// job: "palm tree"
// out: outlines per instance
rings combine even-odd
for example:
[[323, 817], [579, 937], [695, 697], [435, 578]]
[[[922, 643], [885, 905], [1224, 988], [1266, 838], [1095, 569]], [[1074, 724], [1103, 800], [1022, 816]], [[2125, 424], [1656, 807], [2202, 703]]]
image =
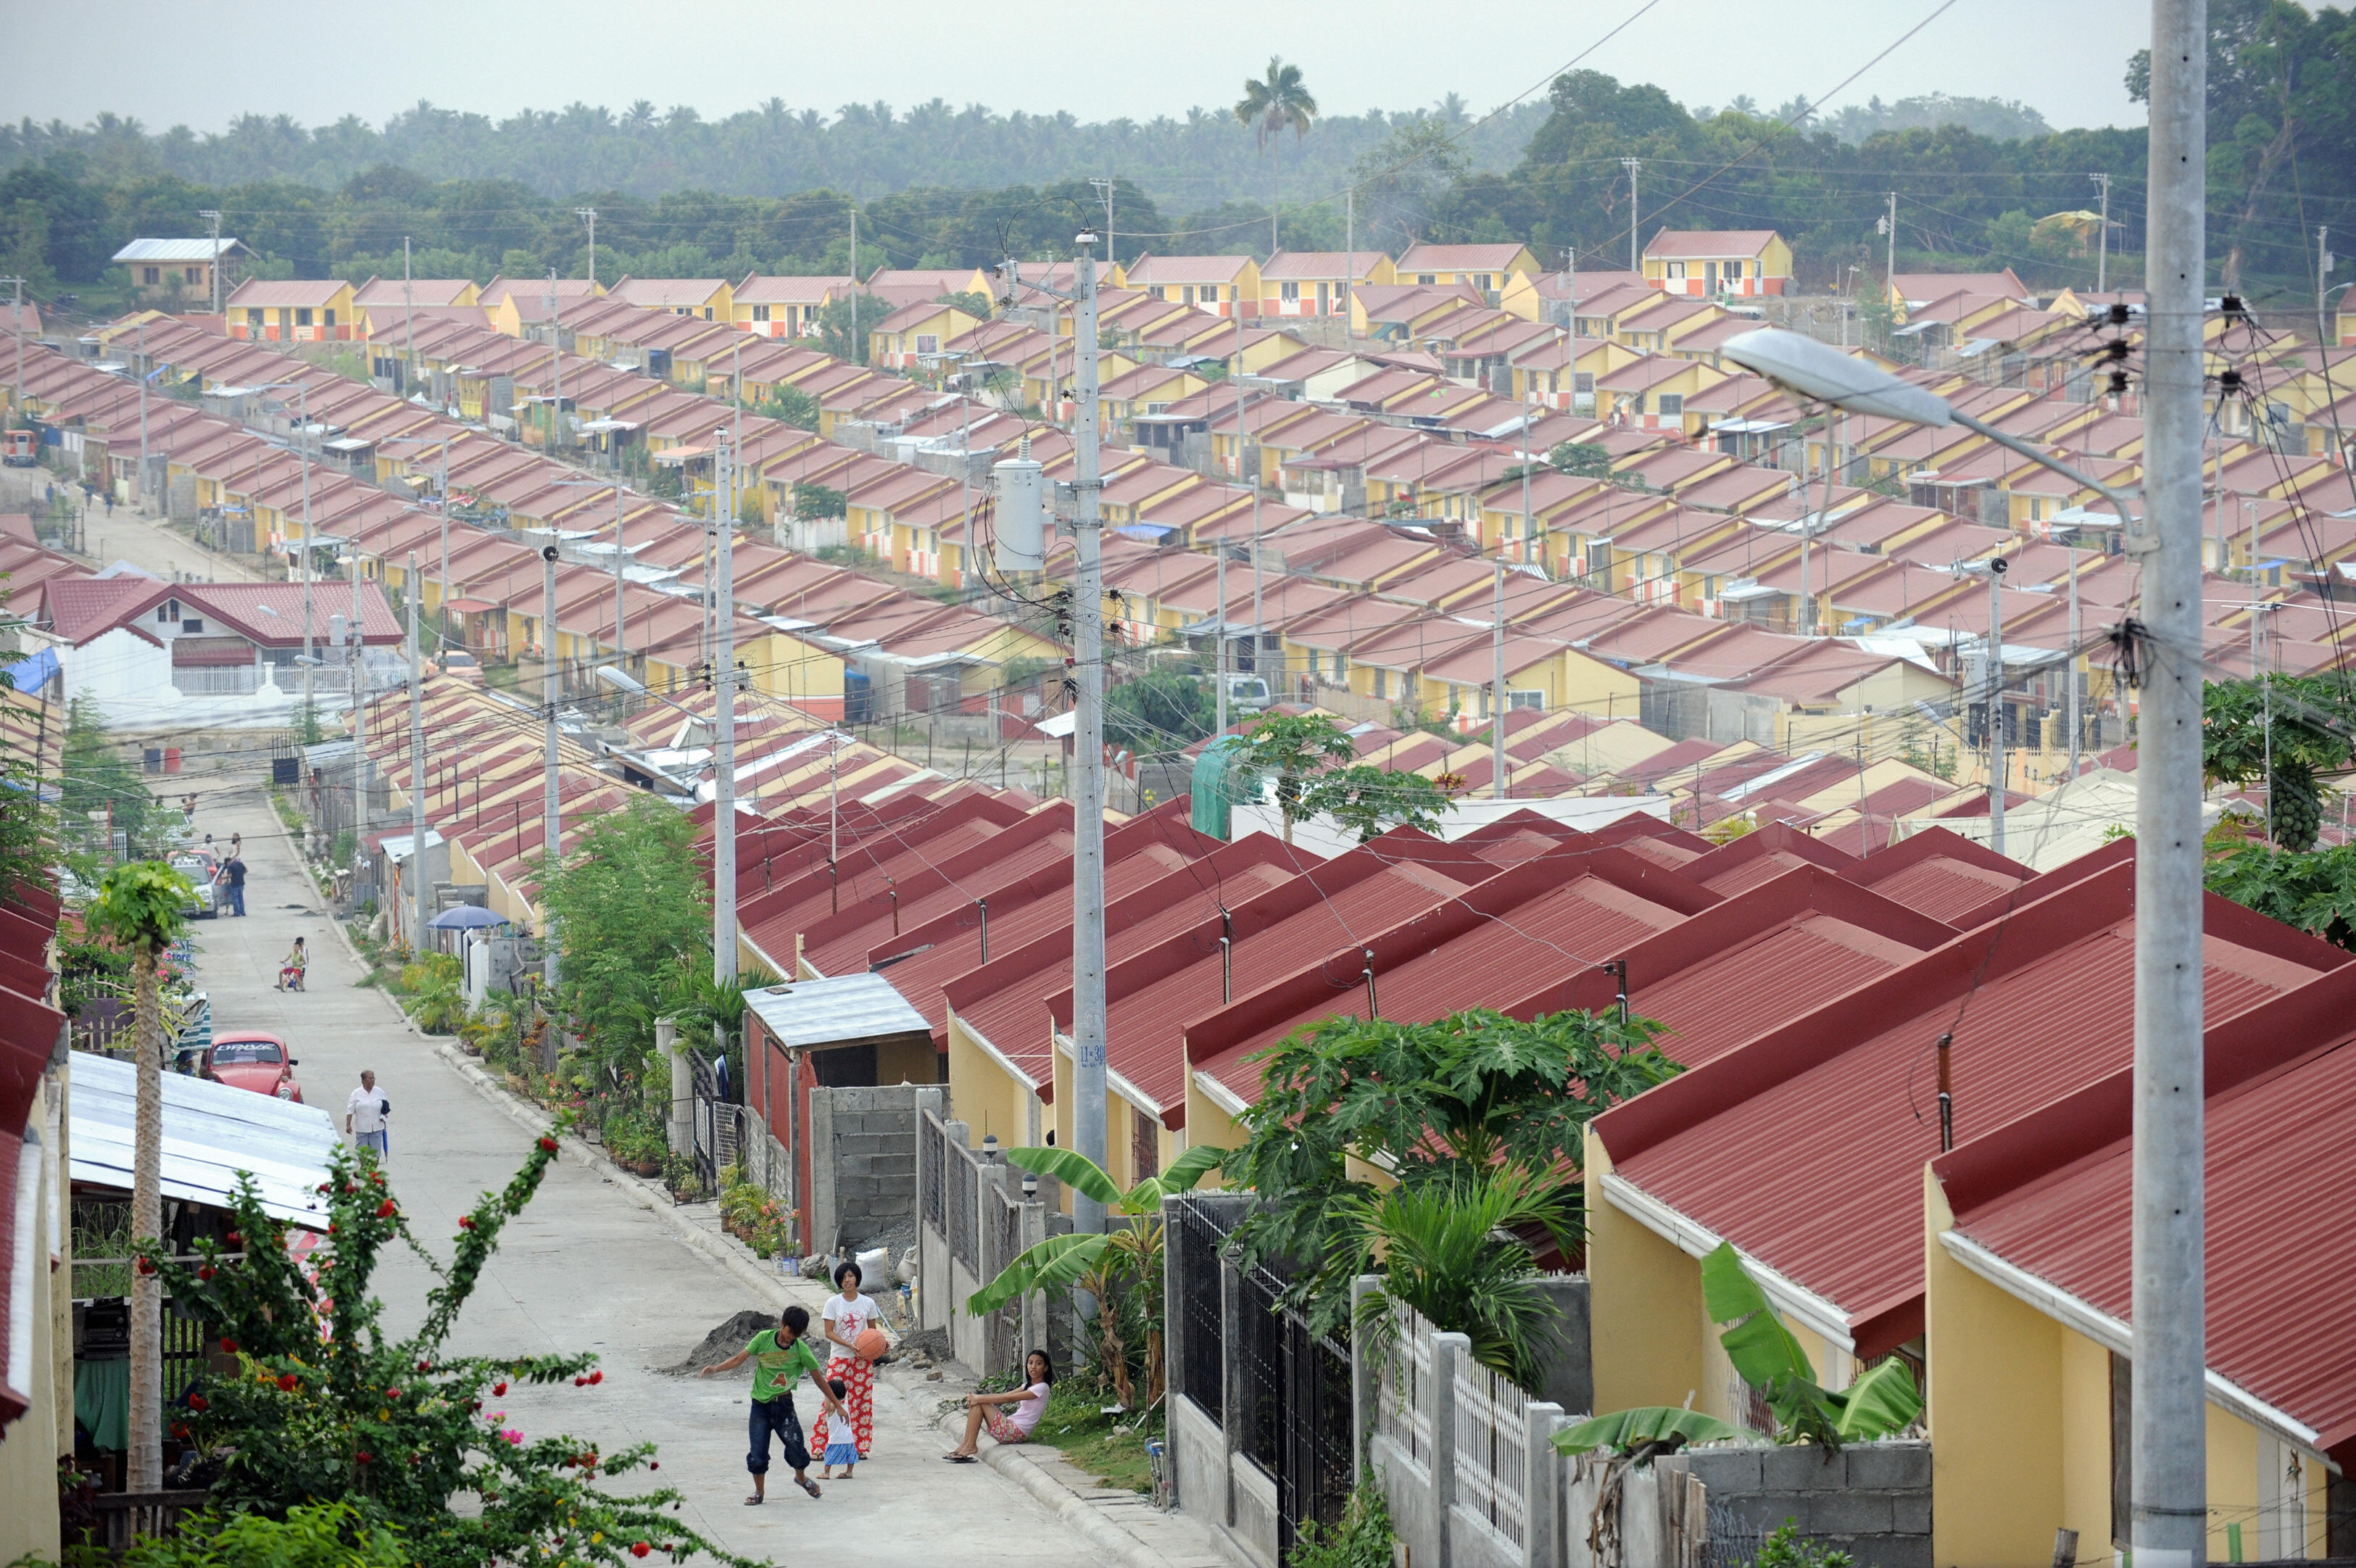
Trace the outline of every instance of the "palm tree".
[[1237, 122], [1254, 127], [1258, 145], [1272, 149], [1271, 254], [1279, 248], [1277, 205], [1280, 193], [1280, 133], [1289, 126], [1298, 140], [1303, 138], [1319, 113], [1316, 102], [1305, 86], [1301, 70], [1271, 55], [1265, 78], [1246, 81], [1244, 96], [1233, 109]]
[[[184, 929], [184, 910], [194, 893], [186, 878], [165, 862], [129, 862], [109, 870], [85, 916], [89, 928], [129, 949], [133, 955], [136, 1091], [132, 1227], [134, 1250], [141, 1254], [161, 1249], [162, 1215], [160, 1192], [162, 1013], [158, 969], [163, 952]], [[149, 1263], [133, 1271], [130, 1332], [129, 1444], [126, 1490], [136, 1493], [161, 1489], [161, 1283]]]
[[1355, 1276], [1381, 1259], [1383, 1284], [1358, 1304], [1358, 1326], [1378, 1340], [1388, 1333], [1392, 1302], [1410, 1307], [1441, 1330], [1467, 1334], [1474, 1361], [1505, 1374], [1525, 1390], [1537, 1390], [1556, 1342], [1558, 1311], [1540, 1287], [1534, 1253], [1515, 1232], [1550, 1231], [1560, 1240], [1560, 1210], [1553, 1183], [1509, 1164], [1473, 1176], [1428, 1180], [1355, 1195], [1344, 1207], [1351, 1223], [1325, 1266]]

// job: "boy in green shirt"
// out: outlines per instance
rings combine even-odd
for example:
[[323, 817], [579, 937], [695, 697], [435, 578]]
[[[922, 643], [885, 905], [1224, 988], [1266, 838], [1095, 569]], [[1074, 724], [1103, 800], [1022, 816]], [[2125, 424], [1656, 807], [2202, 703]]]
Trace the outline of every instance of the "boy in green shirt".
[[798, 1304], [783, 1309], [777, 1328], [756, 1333], [743, 1350], [728, 1359], [701, 1369], [700, 1378], [733, 1370], [751, 1359], [755, 1366], [750, 1406], [747, 1467], [754, 1479], [754, 1493], [744, 1500], [748, 1507], [764, 1503], [771, 1434], [775, 1432], [798, 1485], [815, 1499], [821, 1490], [806, 1474], [810, 1456], [793, 1402], [792, 1386], [805, 1373], [817, 1389], [826, 1412], [844, 1413], [825, 1380], [821, 1358], [805, 1342], [809, 1313]]

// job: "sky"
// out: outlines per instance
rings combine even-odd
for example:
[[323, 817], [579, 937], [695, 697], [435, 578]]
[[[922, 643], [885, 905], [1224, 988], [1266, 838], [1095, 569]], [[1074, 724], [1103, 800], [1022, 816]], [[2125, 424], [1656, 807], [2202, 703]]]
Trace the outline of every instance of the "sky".
[[[1300, 64], [1325, 113], [1412, 109], [1455, 91], [1478, 113], [1537, 89], [1569, 63], [1662, 86], [1687, 107], [1718, 106], [1742, 93], [1767, 106], [1826, 93], [1941, 6], [1941, 0], [1491, 0], [1463, 6], [1442, 0], [1186, 0], [1174, 6], [1084, 6], [902, 0], [882, 9], [798, 0], [411, 0], [369, 13], [314, 0], [0, 0], [16, 66], [0, 80], [0, 118], [83, 123], [103, 109], [136, 116], [153, 132], [178, 123], [209, 132], [250, 111], [321, 124], [354, 113], [373, 124], [421, 100], [495, 117], [579, 101], [619, 109], [639, 97], [718, 117], [777, 95], [797, 110], [880, 101], [900, 106], [927, 101], [1141, 121], [1200, 106], [1223, 110], [1272, 52]], [[2126, 58], [2148, 40], [2149, 0], [1947, 0], [1945, 11], [1823, 106], [1935, 92], [2022, 99], [2057, 127], [2141, 124], [2121, 84]]]

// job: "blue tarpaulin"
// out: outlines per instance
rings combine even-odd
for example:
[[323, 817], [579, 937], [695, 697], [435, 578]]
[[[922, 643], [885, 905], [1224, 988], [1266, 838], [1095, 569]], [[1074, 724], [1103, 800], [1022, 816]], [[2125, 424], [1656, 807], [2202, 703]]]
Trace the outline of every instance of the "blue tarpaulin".
[[56, 650], [45, 647], [31, 657], [0, 668], [0, 675], [5, 675], [8, 688], [18, 692], [30, 693], [37, 692], [58, 676], [60, 667]]

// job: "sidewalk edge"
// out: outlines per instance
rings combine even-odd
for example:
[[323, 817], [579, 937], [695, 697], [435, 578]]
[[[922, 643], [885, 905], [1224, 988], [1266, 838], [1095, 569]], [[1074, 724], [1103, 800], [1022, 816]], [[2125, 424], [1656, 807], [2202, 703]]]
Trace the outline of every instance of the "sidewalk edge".
[[[991, 1443], [977, 1451], [980, 1462], [1019, 1486], [1059, 1520], [1124, 1568], [1167, 1568], [1168, 1559], [1100, 1514], [1089, 1498], [1075, 1491], [1021, 1452], [1020, 1446]], [[936, 1421], [937, 1429], [953, 1441], [962, 1439], [963, 1418], [953, 1411]]]

